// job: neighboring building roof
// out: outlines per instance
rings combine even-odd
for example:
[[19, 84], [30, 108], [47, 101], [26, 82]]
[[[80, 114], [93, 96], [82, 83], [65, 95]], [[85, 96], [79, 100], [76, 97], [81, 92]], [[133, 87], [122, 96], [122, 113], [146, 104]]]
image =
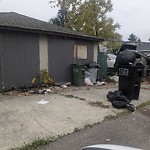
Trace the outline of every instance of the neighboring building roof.
[[141, 42], [135, 41], [137, 42], [131, 41], [127, 41], [123, 43], [133, 45], [137, 46], [136, 47], [136, 49], [137, 51], [146, 52], [150, 53], [150, 42]]
[[104, 41], [104, 39], [98, 37], [85, 35], [81, 33], [64, 28], [60, 27], [59, 26], [50, 24], [50, 23], [39, 20], [26, 16], [13, 12], [8, 12], [6, 13], [0, 13], [0, 28], [2, 29], [19, 30], [34, 32], [42, 33], [42, 32], [46, 34], [50, 34], [62, 36], [78, 38], [90, 40], [99, 41]]
[[138, 50], [142, 50], [140, 51], [145, 50], [150, 50], [150, 43], [142, 42], [138, 44], [136, 49]]

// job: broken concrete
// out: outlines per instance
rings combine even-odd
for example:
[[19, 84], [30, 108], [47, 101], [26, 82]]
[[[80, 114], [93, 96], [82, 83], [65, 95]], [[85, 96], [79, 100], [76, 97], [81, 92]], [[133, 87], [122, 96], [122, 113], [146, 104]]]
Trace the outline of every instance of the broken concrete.
[[[93, 124], [99, 122], [103, 120], [105, 116], [114, 115], [122, 110], [117, 110], [113, 108], [106, 98], [108, 91], [113, 91], [118, 88], [115, 86], [106, 87], [106, 86], [99, 87], [98, 85], [93, 87], [87, 87], [75, 88], [69, 89], [59, 94], [38, 95], [26, 96], [6, 96], [0, 95], [1, 100], [0, 103], [0, 149], [5, 150], [14, 147], [19, 147], [26, 143], [30, 142], [39, 137], [41, 138], [43, 137], [55, 135], [55, 136], [73, 132], [76, 129], [84, 128], [86, 125]], [[137, 105], [145, 101], [150, 100], [150, 92], [146, 89], [141, 89], [140, 100], [133, 102]], [[90, 106], [90, 102], [102, 102], [100, 103], [109, 106], [107, 107], [91, 105]], [[49, 103], [43, 104], [36, 103], [42, 100]]]

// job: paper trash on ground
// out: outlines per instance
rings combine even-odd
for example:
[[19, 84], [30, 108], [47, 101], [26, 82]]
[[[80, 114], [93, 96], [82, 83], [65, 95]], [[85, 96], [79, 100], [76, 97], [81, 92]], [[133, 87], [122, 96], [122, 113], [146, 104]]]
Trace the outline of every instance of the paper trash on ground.
[[49, 101], [44, 100], [40, 100], [40, 101], [36, 103], [41, 104], [43, 105], [49, 103]]

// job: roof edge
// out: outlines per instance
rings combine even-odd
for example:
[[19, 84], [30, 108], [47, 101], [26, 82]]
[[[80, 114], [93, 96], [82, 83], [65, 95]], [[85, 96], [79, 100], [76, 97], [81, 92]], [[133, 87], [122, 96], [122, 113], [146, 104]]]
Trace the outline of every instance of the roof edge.
[[100, 37], [92, 36], [81, 35], [77, 35], [66, 33], [57, 32], [53, 31], [48, 31], [40, 30], [32, 29], [22, 28], [16, 27], [4, 26], [0, 26], [0, 29], [4, 30], [15, 31], [26, 32], [31, 33], [42, 34], [51, 35], [65, 37], [71, 38], [82, 39], [86, 40], [99, 42], [104, 41], [105, 41], [105, 39]]

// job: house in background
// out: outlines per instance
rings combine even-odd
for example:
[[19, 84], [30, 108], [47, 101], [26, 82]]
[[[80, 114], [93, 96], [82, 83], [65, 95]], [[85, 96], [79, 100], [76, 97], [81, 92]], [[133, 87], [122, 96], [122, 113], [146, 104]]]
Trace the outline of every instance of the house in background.
[[13, 87], [26, 86], [30, 86], [33, 78], [37, 76], [40, 70], [46, 69], [49, 73], [55, 82], [66, 82], [71, 81], [71, 64], [76, 63], [84, 64], [94, 60], [97, 61], [98, 46], [98, 42], [103, 41], [103, 39], [97, 37], [84, 35], [81, 33], [73, 31], [63, 28], [49, 24], [49, 23], [32, 18], [19, 14], [12, 12], [8, 13], [0, 13], [0, 90], [5, 89], [9, 89]]
[[136, 46], [136, 51], [141, 53], [142, 57], [141, 56], [142, 63], [143, 63], [145, 67], [144, 68], [144, 76], [150, 76], [150, 42], [141, 42], [127, 41], [129, 42], [124, 42], [132, 45], [136, 45], [137, 47]]
[[150, 55], [150, 42], [140, 42], [142, 43], [138, 43], [137, 46], [136, 50], [137, 50], [147, 55]]
[[142, 61], [145, 66], [144, 71], [144, 75], [146, 76], [150, 76], [150, 42], [142, 42], [137, 45], [137, 49], [135, 50], [142, 52], [144, 54], [146, 55], [144, 56], [148, 56], [146, 58], [142, 58]]
[[136, 46], [136, 50], [141, 52], [147, 55], [150, 55], [150, 42], [143, 42], [139, 41], [141, 42], [137, 41], [127, 41], [123, 43], [128, 44], [135, 45]]

